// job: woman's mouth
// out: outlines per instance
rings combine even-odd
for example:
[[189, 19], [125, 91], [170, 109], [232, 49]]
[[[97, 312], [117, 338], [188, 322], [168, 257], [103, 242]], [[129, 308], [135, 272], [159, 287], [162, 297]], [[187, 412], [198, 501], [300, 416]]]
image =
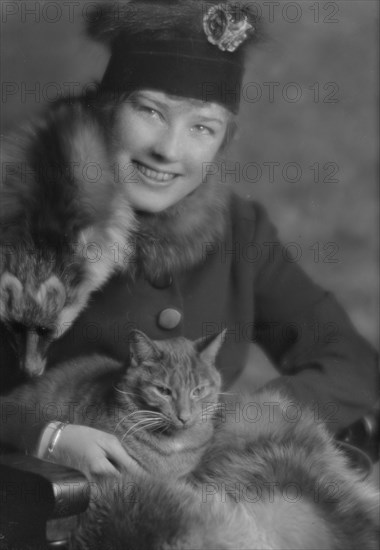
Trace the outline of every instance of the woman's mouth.
[[143, 176], [151, 182], [156, 183], [165, 183], [170, 182], [178, 175], [171, 172], [159, 171], [142, 164], [134, 160], [133, 162], [136, 168]]

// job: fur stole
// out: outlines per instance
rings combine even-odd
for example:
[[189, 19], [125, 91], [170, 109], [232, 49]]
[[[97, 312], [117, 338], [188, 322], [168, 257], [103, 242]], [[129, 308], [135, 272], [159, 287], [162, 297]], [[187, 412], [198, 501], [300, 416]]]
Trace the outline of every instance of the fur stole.
[[[63, 333], [87, 304], [90, 294], [101, 287], [116, 271], [128, 269], [128, 263], [120, 264], [114, 258], [115, 243], [123, 248], [129, 245], [136, 218], [123, 189], [117, 184], [109, 164], [103, 129], [92, 114], [79, 99], [72, 102], [59, 102], [25, 132], [2, 143], [2, 177], [0, 194], [0, 319], [9, 325], [15, 323], [28, 328], [27, 335], [28, 356], [25, 368], [29, 373], [42, 372], [45, 362], [40, 350], [46, 349], [50, 341]], [[43, 347], [41, 340], [35, 330], [45, 334]]]
[[213, 182], [208, 182], [201, 185], [178, 203], [157, 214], [137, 213], [138, 229], [135, 234], [135, 246], [136, 256], [134, 265], [136, 274], [142, 275], [153, 281], [172, 273], [180, 273], [204, 261], [207, 255], [209, 244], [224, 240], [226, 231], [230, 193], [227, 187]]

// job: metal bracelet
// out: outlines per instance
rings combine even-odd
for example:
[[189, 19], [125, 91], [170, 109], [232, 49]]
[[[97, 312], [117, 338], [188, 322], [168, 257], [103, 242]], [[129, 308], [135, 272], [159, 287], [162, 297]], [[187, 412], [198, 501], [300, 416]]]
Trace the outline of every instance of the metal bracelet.
[[61, 435], [63, 430], [69, 425], [69, 422], [60, 422], [56, 429], [54, 431], [51, 437], [46, 453], [45, 458], [50, 458], [50, 457], [53, 453], [56, 445]]

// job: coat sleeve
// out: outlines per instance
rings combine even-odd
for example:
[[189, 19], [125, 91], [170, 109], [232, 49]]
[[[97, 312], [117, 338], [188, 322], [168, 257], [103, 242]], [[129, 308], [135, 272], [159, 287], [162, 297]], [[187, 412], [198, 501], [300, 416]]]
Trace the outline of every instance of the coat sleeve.
[[324, 420], [332, 431], [336, 432], [354, 422], [372, 408], [378, 396], [379, 384], [379, 373], [376, 353], [354, 327], [346, 313], [332, 294], [322, 289], [309, 278], [278, 240], [276, 231], [269, 221], [264, 209], [255, 204], [256, 218], [255, 240], [263, 252], [255, 281], [256, 341], [273, 361], [281, 376], [266, 385], [286, 389], [300, 404], [306, 403], [312, 406], [316, 418]]

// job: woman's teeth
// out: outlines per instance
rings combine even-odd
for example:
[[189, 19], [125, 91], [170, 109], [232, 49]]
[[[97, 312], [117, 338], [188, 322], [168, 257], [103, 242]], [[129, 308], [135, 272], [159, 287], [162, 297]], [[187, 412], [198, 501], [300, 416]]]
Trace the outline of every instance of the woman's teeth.
[[160, 182], [167, 181], [174, 179], [175, 175], [176, 174], [161, 171], [157, 171], [140, 164], [136, 162], [137, 169], [144, 175], [149, 178]]

